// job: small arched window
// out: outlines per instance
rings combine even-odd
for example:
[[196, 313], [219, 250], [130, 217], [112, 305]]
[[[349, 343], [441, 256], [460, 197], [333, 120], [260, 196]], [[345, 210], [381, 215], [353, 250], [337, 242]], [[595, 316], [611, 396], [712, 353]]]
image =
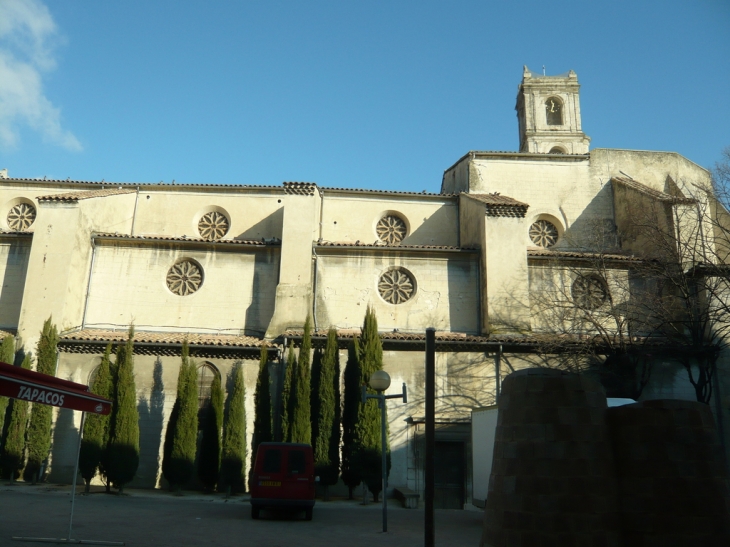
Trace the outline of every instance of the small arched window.
[[546, 108], [546, 117], [548, 125], [563, 125], [563, 103], [558, 97], [551, 97], [546, 100], [545, 106]]
[[198, 415], [198, 430], [203, 428], [209, 407], [209, 403], [211, 398], [212, 386], [213, 382], [216, 377], [220, 377], [220, 373], [212, 363], [205, 362], [198, 367], [198, 373], [197, 377], [198, 385], [198, 404], [199, 408]]
[[551, 154], [566, 154], [565, 150], [560, 147], [556, 147], [558, 146], [551, 148], [549, 152]]

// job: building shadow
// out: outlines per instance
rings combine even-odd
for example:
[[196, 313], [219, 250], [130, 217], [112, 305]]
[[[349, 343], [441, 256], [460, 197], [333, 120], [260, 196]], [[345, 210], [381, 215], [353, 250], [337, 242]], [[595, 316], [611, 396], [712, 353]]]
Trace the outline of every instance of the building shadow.
[[157, 486], [161, 470], [161, 463], [160, 450], [164, 420], [164, 412], [165, 394], [162, 376], [162, 362], [159, 355], [154, 362], [153, 371], [153, 382], [150, 394], [149, 400], [144, 396], [140, 398], [138, 406], [140, 430], [140, 460], [139, 469], [135, 481], [135, 486], [153, 488]]
[[61, 408], [58, 411], [53, 430], [52, 458], [50, 467], [50, 471], [47, 476], [49, 482], [58, 483], [71, 483], [76, 461], [78, 442], [78, 429], [75, 423], [74, 411], [69, 409]]

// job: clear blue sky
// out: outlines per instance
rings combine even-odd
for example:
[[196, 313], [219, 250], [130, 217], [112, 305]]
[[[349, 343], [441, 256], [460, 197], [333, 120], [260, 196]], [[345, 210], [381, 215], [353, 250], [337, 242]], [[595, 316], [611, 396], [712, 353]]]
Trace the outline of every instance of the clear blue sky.
[[591, 146], [676, 151], [709, 168], [730, 143], [730, 3], [726, 0], [588, 1], [329, 1], [82, 1], [0, 0], [0, 168], [8, 168], [10, 176], [113, 181], [242, 184], [279, 184], [283, 181], [313, 181], [325, 186], [438, 191], [443, 171], [469, 150], [517, 150], [518, 144], [515, 97], [523, 66], [556, 75], [574, 69], [580, 80], [584, 131], [592, 138]]

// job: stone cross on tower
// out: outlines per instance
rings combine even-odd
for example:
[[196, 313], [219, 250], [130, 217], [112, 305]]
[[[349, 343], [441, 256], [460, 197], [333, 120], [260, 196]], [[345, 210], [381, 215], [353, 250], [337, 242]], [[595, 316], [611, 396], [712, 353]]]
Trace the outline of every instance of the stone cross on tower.
[[579, 96], [580, 86], [575, 72], [571, 70], [567, 73], [556, 76], [546, 76], [532, 72], [524, 65], [523, 78], [518, 88], [516, 108], [519, 123], [520, 143], [520, 152], [543, 153], [588, 154], [590, 138], [582, 132]]

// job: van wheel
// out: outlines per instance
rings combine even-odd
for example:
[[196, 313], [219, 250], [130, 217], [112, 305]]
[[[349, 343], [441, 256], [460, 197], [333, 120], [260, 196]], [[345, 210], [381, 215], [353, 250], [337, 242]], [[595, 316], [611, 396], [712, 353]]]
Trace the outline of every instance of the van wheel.
[[257, 520], [259, 519], [260, 508], [258, 506], [252, 505], [251, 508], [251, 515], [252, 519]]
[[306, 509], [305, 510], [305, 520], [310, 521], [312, 520], [313, 510], [312, 508], [308, 508]]

